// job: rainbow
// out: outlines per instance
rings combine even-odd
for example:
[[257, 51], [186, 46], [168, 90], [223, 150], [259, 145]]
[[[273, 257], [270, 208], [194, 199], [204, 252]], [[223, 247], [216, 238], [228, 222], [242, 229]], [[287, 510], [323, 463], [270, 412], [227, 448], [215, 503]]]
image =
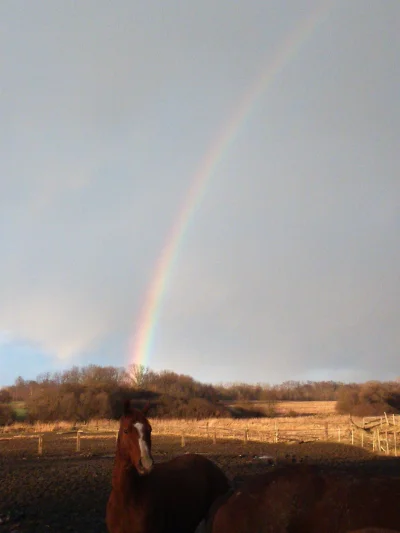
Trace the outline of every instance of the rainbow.
[[129, 363], [147, 365], [149, 358], [155, 329], [158, 319], [164, 294], [192, 217], [202, 200], [208, 185], [220, 160], [235, 140], [244, 122], [250, 115], [258, 100], [315, 30], [320, 23], [326, 18], [334, 2], [330, 0], [321, 3], [298, 24], [277, 50], [272, 60], [261, 73], [244, 96], [238, 106], [236, 111], [217, 137], [203, 159], [192, 180], [180, 211], [173, 224], [157, 262], [155, 269], [145, 296], [144, 304], [139, 315], [138, 326], [129, 347]]

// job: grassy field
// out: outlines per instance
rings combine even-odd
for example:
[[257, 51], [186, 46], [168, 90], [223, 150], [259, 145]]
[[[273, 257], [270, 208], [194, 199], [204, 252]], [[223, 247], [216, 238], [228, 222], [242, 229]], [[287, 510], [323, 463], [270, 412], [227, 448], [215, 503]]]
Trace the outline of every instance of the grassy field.
[[[206, 420], [174, 419], [152, 420], [153, 429], [156, 434], [180, 434], [183, 429], [193, 435], [197, 434], [201, 437], [208, 427], [221, 432], [228, 430], [234, 433], [238, 432], [242, 433], [246, 428], [253, 432], [260, 431], [270, 431], [291, 429], [300, 431], [317, 430], [325, 429], [325, 423], [343, 431], [349, 427], [349, 419], [347, 415], [337, 415], [335, 411], [335, 402], [277, 402], [273, 404], [276, 416], [270, 417], [237, 419], [233, 418], [214, 418]], [[3, 432], [35, 432], [66, 431], [80, 429], [87, 431], [115, 431], [118, 427], [118, 421], [110, 420], [90, 420], [87, 424], [62, 421], [47, 423], [38, 422], [30, 425], [22, 420], [26, 412], [22, 401], [14, 404], [20, 420], [11, 426], [3, 428]], [[258, 410], [267, 413], [271, 410], [271, 404], [267, 402], [242, 402], [241, 405], [254, 407]]]
[[[357, 429], [350, 421], [348, 415], [340, 415], [335, 412], [335, 402], [278, 402], [273, 406], [278, 416], [270, 417], [238, 419], [232, 418], [211, 418], [206, 420], [180, 419], [151, 419], [154, 436], [173, 436], [181, 439], [198, 438], [208, 442], [224, 439], [232, 440], [290, 444], [321, 441], [325, 442], [346, 443], [372, 450], [374, 447], [372, 434], [367, 434]], [[73, 440], [78, 429], [87, 437], [103, 434], [116, 435], [120, 422], [113, 420], [90, 420], [87, 424], [62, 421], [57, 422], [29, 424], [25, 422], [17, 422], [2, 429], [0, 440], [25, 436], [54, 433], [68, 435]], [[390, 433], [383, 451], [396, 454], [394, 433]], [[271, 404], [260, 402], [252, 402], [257, 404], [257, 410], [269, 409]], [[362, 419], [354, 417], [355, 422], [362, 426]], [[385, 428], [383, 428], [382, 440], [386, 439]]]
[[[339, 415], [335, 413], [335, 402], [279, 402], [273, 405], [278, 416], [272, 417], [239, 419], [229, 418], [211, 418], [207, 420], [157, 419], [151, 419], [154, 435], [177, 436], [182, 438], [196, 437], [209, 441], [224, 439], [233, 439], [263, 442], [284, 442], [288, 443], [321, 441], [357, 443], [361, 444], [361, 437], [359, 433], [352, 431], [348, 415]], [[32, 425], [24, 422], [17, 422], [11, 426], [3, 428], [3, 437], [34, 434], [62, 433], [75, 432], [79, 429], [86, 434], [97, 434], [107, 432], [114, 433], [118, 430], [119, 422], [114, 420], [91, 420], [86, 424], [61, 421], [50, 423], [36, 423]], [[257, 401], [257, 410], [270, 409], [270, 404]], [[368, 443], [368, 436], [364, 436], [363, 445], [372, 449], [372, 441]]]
[[284, 415], [297, 413], [304, 416], [309, 415], [317, 415], [323, 417], [330, 415], [335, 415], [336, 413], [335, 409], [336, 405], [336, 401], [286, 401], [282, 402], [276, 402], [276, 409], [279, 414]]
[[[282, 416], [278, 418], [255, 418], [243, 419], [221, 418], [211, 418], [206, 420], [180, 419], [150, 419], [154, 434], [163, 435], [179, 435], [183, 434], [202, 437], [216, 433], [220, 436], [236, 438], [241, 438], [247, 429], [250, 439], [257, 440], [261, 433], [271, 436], [278, 432], [283, 440], [288, 433], [298, 434], [300, 440], [314, 435], [316, 439], [320, 433], [325, 432], [327, 427], [329, 433], [341, 431], [343, 439], [350, 430], [349, 418], [345, 415], [328, 415], [324, 417], [317, 415], [308, 415], [292, 417]], [[74, 424], [65, 421], [28, 424], [24, 422], [19, 422], [3, 428], [2, 434], [29, 433], [67, 432], [79, 430], [86, 432], [114, 432], [118, 430], [119, 422], [112, 420], [91, 420], [86, 424]]]

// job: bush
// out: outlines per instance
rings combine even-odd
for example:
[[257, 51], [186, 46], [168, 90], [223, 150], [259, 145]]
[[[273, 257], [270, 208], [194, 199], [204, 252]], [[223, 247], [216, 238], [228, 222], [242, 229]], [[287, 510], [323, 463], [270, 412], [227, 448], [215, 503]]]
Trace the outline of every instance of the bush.
[[212, 402], [204, 398], [179, 398], [168, 395], [161, 395], [156, 401], [152, 403], [151, 408], [148, 415], [155, 418], [171, 418], [194, 419], [198, 420], [210, 418], [217, 418], [223, 416], [230, 416], [229, 412], [225, 406], [221, 404]]
[[249, 418], [259, 418], [268, 416], [265, 411], [261, 409], [255, 405], [250, 403], [239, 403], [241, 404], [236, 404], [230, 408], [231, 416], [234, 418], [238, 418], [242, 419]]
[[339, 392], [336, 407], [337, 412], [347, 414], [358, 416], [376, 416], [381, 415], [385, 412], [388, 414], [398, 414], [400, 411], [400, 384], [393, 382], [369, 382], [359, 385], [355, 384], [343, 386]]
[[267, 405], [264, 410], [264, 416], [271, 418], [275, 418], [275, 417], [279, 416], [279, 414], [276, 408], [276, 402], [274, 401], [269, 401]]
[[55, 389], [44, 389], [27, 400], [27, 405], [30, 421], [43, 421], [47, 422], [61, 420], [74, 421], [86, 421], [91, 418], [111, 418], [111, 407], [108, 393], [78, 388], [71, 390], [64, 387], [59, 390]]
[[0, 426], [3, 426], [11, 424], [16, 420], [16, 414], [15, 412], [9, 404], [3, 404], [1, 405], [0, 406]]
[[0, 404], [6, 404], [11, 403], [12, 399], [12, 396], [9, 391], [5, 389], [1, 389], [0, 392]]

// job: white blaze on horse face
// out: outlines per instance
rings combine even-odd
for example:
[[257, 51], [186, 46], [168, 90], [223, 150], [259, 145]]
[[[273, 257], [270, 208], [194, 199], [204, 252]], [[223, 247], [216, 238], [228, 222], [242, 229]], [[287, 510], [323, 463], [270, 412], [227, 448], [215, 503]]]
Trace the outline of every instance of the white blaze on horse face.
[[142, 462], [143, 464], [146, 468], [152, 465], [152, 459], [151, 459], [149, 451], [148, 446], [144, 438], [144, 427], [142, 423], [138, 422], [134, 424], [134, 426], [137, 430], [139, 435], [139, 441], [138, 439], [140, 449]]

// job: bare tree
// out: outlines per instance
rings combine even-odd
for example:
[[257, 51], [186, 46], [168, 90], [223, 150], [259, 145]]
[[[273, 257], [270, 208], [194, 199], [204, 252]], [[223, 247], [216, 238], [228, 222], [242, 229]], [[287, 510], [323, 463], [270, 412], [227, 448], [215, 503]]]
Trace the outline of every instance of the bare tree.
[[128, 379], [131, 386], [138, 389], [145, 388], [149, 383], [153, 374], [151, 370], [147, 367], [141, 364], [131, 364], [128, 368], [127, 375], [128, 373]]

